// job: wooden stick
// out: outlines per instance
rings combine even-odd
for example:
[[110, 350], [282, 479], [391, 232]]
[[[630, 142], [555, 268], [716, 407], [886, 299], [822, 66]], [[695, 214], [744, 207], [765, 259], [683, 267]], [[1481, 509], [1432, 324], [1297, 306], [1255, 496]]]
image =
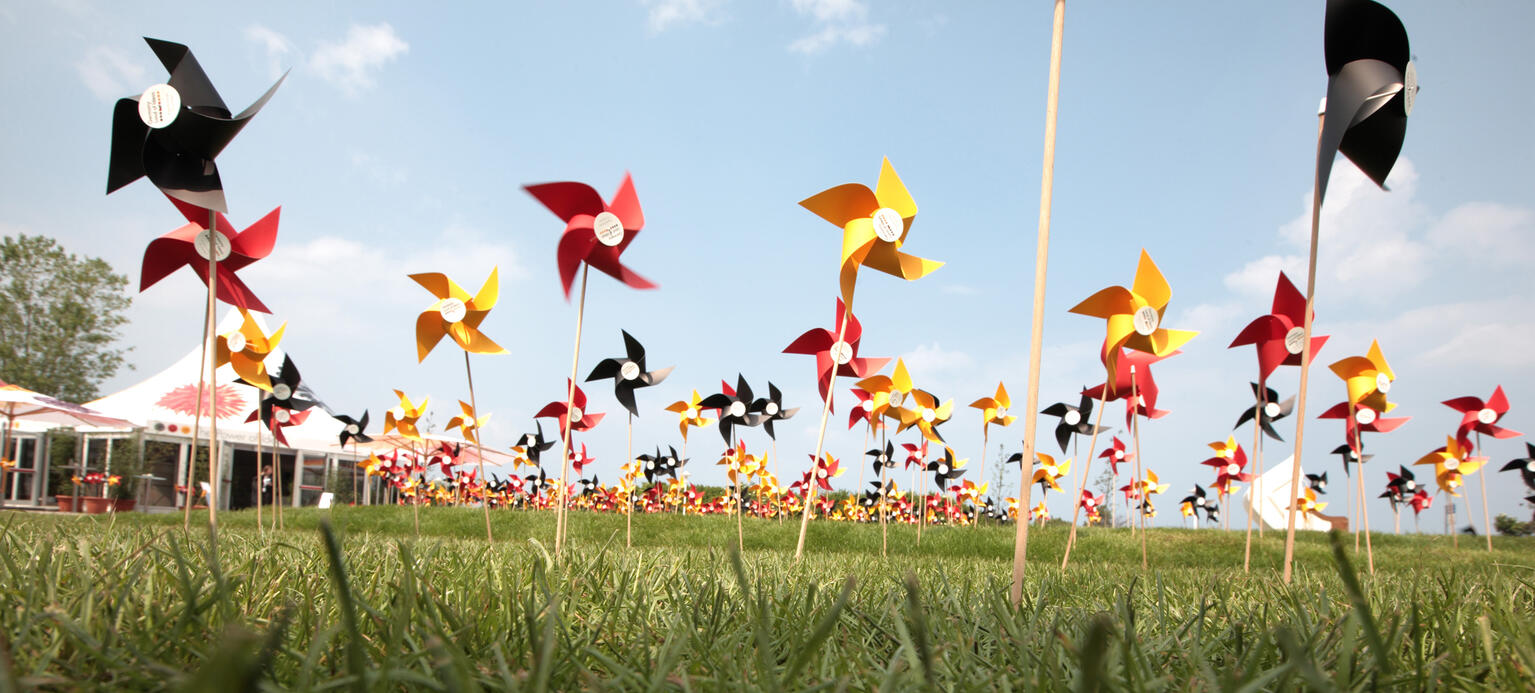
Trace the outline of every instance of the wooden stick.
[[[980, 458], [981, 463], [979, 477], [981, 482], [985, 483], [985, 461], [989, 444], [989, 421], [983, 425], [983, 444], [982, 448], [983, 452]], [[976, 517], [972, 523], [972, 527], [978, 527], [981, 522], [979, 503], [975, 503], [976, 511]]]
[[[470, 367], [469, 353], [466, 349], [464, 353], [467, 383], [471, 399], [470, 405], [475, 418], [474, 439], [478, 460], [478, 470], [479, 478], [483, 483], [486, 479], [484, 467], [483, 450], [481, 440], [482, 433], [478, 424], [479, 415], [472, 378], [472, 371]], [[488, 497], [481, 499], [484, 512], [485, 526], [487, 534], [487, 542], [492, 544], [493, 540], [490, 512], [489, 500]]]
[[[208, 382], [212, 395], [210, 399], [210, 439], [209, 443], [210, 457], [210, 488], [208, 506], [210, 528], [217, 529], [217, 508], [222, 478], [217, 443], [218, 400], [217, 393], [217, 367], [212, 367], [209, 372]], [[208, 238], [209, 269], [208, 276], [207, 308], [208, 314], [205, 350], [213, 350], [216, 337], [215, 315], [216, 311], [217, 259], [216, 225], [217, 213], [209, 209]]]
[[[202, 328], [201, 349], [198, 378], [197, 401], [195, 406], [194, 423], [188, 459], [185, 472], [184, 531], [189, 531], [191, 509], [195, 499], [196, 454], [199, 442], [205, 390], [205, 380], [208, 363], [208, 348], [211, 341], [210, 334], [213, 330], [211, 305], [205, 305], [205, 314]], [[258, 465], [260, 460], [258, 455]]]
[[[823, 410], [820, 420], [815, 454], [812, 460], [812, 484], [807, 484], [804, 505], [802, 509], [801, 525], [795, 552], [795, 561], [798, 562], [802, 556], [811, 515], [811, 507], [815, 496], [814, 471], [821, 459], [824, 450], [825, 434], [835, 392], [838, 369], [834, 366], [823, 405]], [[834, 345], [842, 343], [847, 325], [851, 318], [851, 299], [844, 304], [844, 314], [840, 321]]]
[[1254, 482], [1249, 484], [1248, 494], [1247, 523], [1244, 552], [1244, 573], [1249, 572], [1252, 543], [1253, 525], [1253, 508], [1259, 497], [1257, 483], [1261, 478], [1263, 470], [1260, 460], [1262, 439], [1261, 434], [1261, 420], [1266, 402], [1266, 388], [1264, 382], [1260, 382], [1257, 391], [1258, 398], [1254, 411], [1253, 427], [1254, 431], [1253, 450], [1255, 470]]
[[[274, 440], [272, 448], [272, 454], [274, 470], [274, 519], [277, 529], [285, 529], [282, 513], [283, 499], [283, 486], [281, 482], [281, 462], [275, 432], [273, 434]], [[295, 458], [297, 462], [297, 452]]]
[[[1306, 305], [1303, 323], [1303, 344], [1296, 412], [1296, 435], [1292, 460], [1291, 485], [1290, 495], [1297, 493], [1300, 483], [1306, 407], [1311, 357], [1310, 341], [1312, 333], [1313, 314], [1319, 235], [1319, 221], [1322, 199], [1322, 189], [1314, 185], [1312, 208], [1307, 280]], [[1287, 514], [1287, 524], [1282, 582], [1287, 585], [1291, 582], [1293, 564], [1297, 506], [1292, 497]], [[1325, 117], [1325, 113], [1319, 114], [1318, 131], [1318, 151], [1320, 155], [1320, 138]]]
[[[1095, 450], [1100, 426], [1109, 386], [1106, 382], [1098, 403], [1098, 408], [1091, 436], [1088, 455], [1083, 461], [1083, 468], [1076, 487], [1076, 500], [1067, 542], [1063, 555], [1061, 570], [1065, 570], [1069, 562], [1070, 555], [1077, 535], [1077, 525], [1081, 508], [1081, 498]], [[1075, 434], [1073, 434], [1073, 444], [1075, 447]]]
[[556, 511], [555, 559], [560, 559], [565, 539], [566, 515], [565, 491], [568, 481], [569, 455], [573, 425], [569, 415], [573, 403], [581, 340], [589, 265], [583, 263], [580, 295], [578, 303], [578, 310], [571, 373], [568, 383], [566, 407], [566, 424], [562, 435], [563, 443], [561, 462], [560, 482]]
[[[626, 548], [632, 548], [632, 526], [633, 504], [633, 483], [631, 479], [626, 492]], [[633, 468], [634, 460], [632, 453], [632, 446], [633, 414], [629, 413], [627, 418], [628, 423], [626, 437], [626, 454], [627, 464]], [[686, 438], [684, 438], [684, 450], [686, 443]], [[635, 475], [639, 471], [635, 467]]]
[[[893, 463], [893, 459], [889, 459], [880, 469], [879, 501], [877, 508], [879, 515], [882, 535], [881, 554], [882, 558], [887, 556], [888, 544], [888, 498], [885, 492], [885, 485], [889, 468]], [[879, 444], [880, 450], [884, 451], [886, 443], [886, 429], [882, 426]], [[871, 432], [873, 424], [872, 416], [868, 421]]]
[[[1144, 480], [1142, 451], [1139, 440], [1139, 418], [1138, 410], [1141, 404], [1139, 400], [1136, 377], [1136, 367], [1131, 365], [1131, 379], [1132, 401], [1134, 405], [1131, 410], [1132, 422], [1132, 434], [1134, 442], [1136, 460], [1136, 475], [1138, 479]], [[1148, 570], [1148, 559], [1146, 529], [1146, 513], [1143, 507], [1139, 512], [1140, 535], [1143, 558], [1143, 571]], [[1140, 493], [1143, 506], [1149, 504], [1150, 488], [1142, 488]]]
[[[1484, 521], [1484, 533], [1486, 537], [1487, 548], [1490, 553], [1492, 550], [1492, 528], [1490, 524], [1488, 503], [1487, 498], [1487, 488], [1486, 479], [1488, 469], [1484, 468], [1479, 470], [1481, 479], [1481, 496]], [[1476, 431], [1476, 447], [1480, 451], [1482, 443], [1480, 431]]]
[[[680, 515], [685, 515], [686, 505], [686, 482], [687, 474], [685, 471], [685, 467], [687, 459], [687, 441], [685, 437], [683, 443], [681, 457], [679, 465], [682, 469], [680, 473], [683, 481], [683, 492], [679, 497], [678, 510]], [[631, 428], [632, 426], [632, 415], [631, 417]]]
[[263, 520], [264, 491], [262, 465], [264, 452], [262, 430], [263, 424], [260, 419], [260, 411], [258, 402], [257, 417], [257, 456], [256, 460], [257, 468], [257, 495], [258, 529], [264, 532], [265, 528]]
[[[1037, 428], [1038, 381], [1040, 369], [1052, 194], [1065, 4], [1065, 0], [1054, 0], [1051, 53], [1047, 92], [1046, 118], [1042, 168], [1040, 207], [1035, 264], [1035, 280], [1031, 324], [1031, 340], [1028, 385], [1025, 403], [1025, 429], [1021, 468], [1020, 515], [1026, 513], [1031, 499], [1031, 477]], [[1017, 522], [1009, 603], [1016, 609], [1021, 603], [1027, 553], [1028, 521]]]

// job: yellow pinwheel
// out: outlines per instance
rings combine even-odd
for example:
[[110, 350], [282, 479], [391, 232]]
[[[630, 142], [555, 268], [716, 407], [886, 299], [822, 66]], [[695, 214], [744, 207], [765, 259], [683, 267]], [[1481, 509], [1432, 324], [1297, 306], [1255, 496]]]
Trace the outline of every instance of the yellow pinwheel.
[[900, 252], [917, 212], [917, 206], [887, 158], [883, 163], [875, 191], [856, 183], [843, 184], [826, 190], [800, 202], [803, 207], [844, 230], [841, 255], [840, 284], [843, 303], [851, 310], [858, 268], [864, 266], [907, 280], [918, 280], [944, 264]]
[[1160, 483], [1159, 478], [1156, 473], [1150, 470], [1146, 470], [1146, 478], [1138, 483], [1142, 498], [1149, 502], [1149, 495], [1165, 493], [1170, 488], [1170, 484], [1164, 483]]
[[688, 441], [688, 430], [693, 427], [706, 427], [712, 425], [716, 420], [703, 416], [703, 410], [700, 406], [701, 398], [696, 388], [692, 393], [690, 400], [680, 400], [667, 406], [664, 410], [679, 414], [679, 430], [684, 441]]
[[1448, 436], [1446, 445], [1422, 457], [1413, 464], [1418, 465], [1433, 465], [1436, 482], [1439, 488], [1452, 496], [1460, 496], [1455, 490], [1464, 485], [1464, 476], [1475, 472], [1488, 461], [1486, 457], [1472, 457], [1470, 447], [1462, 447], [1454, 436]]
[[247, 310], [241, 309], [242, 323], [240, 329], [220, 335], [217, 341], [215, 368], [228, 363], [238, 376], [250, 385], [269, 392], [272, 388], [264, 361], [280, 342], [286, 325], [281, 325], [270, 337], [264, 334], [253, 316]]
[[425, 413], [429, 402], [429, 397], [423, 399], [419, 405], [415, 405], [402, 391], [394, 390], [401, 402], [398, 406], [387, 411], [385, 417], [384, 433], [388, 435], [392, 431], [397, 431], [405, 438], [418, 442], [422, 440], [417, 427], [418, 421]]
[[1007, 411], [1010, 406], [1010, 398], [1003, 383], [999, 382], [996, 393], [994, 397], [978, 399], [968, 406], [983, 410], [983, 429], [989, 429], [990, 425], [1008, 426], [1016, 420], [1016, 416], [1008, 415]]
[[460, 347], [469, 352], [483, 354], [501, 354], [507, 351], [480, 332], [479, 326], [497, 302], [499, 294], [498, 272], [495, 267], [477, 294], [472, 296], [443, 273], [428, 273], [414, 274], [409, 277], [432, 293], [438, 300], [418, 316], [416, 330], [418, 361], [424, 360], [445, 335], [451, 336]]
[[448, 420], [446, 428], [458, 428], [466, 440], [479, 445], [479, 433], [485, 423], [489, 420], [490, 416], [476, 417], [474, 409], [469, 403], [460, 401], [462, 414], [455, 416]]
[[1304, 513], [1319, 513], [1327, 507], [1327, 502], [1318, 502], [1316, 492], [1313, 488], [1307, 487], [1296, 499], [1296, 509]]
[[1031, 520], [1039, 521], [1041, 522], [1049, 520], [1051, 518], [1047, 505], [1043, 500], [1031, 510]]
[[878, 374], [857, 382], [857, 387], [870, 394], [870, 417], [888, 416], [899, 421], [899, 416], [892, 412], [892, 408], [897, 409], [901, 408], [913, 391], [914, 386], [902, 359], [898, 358], [892, 376]]
[[1377, 413], [1385, 413], [1394, 408], [1393, 404], [1387, 402], [1386, 395], [1389, 391], [1394, 380], [1394, 374], [1385, 359], [1377, 341], [1373, 341], [1366, 356], [1352, 356], [1331, 364], [1330, 369], [1346, 382], [1349, 404], [1356, 408], [1362, 406], [1367, 407]]
[[384, 461], [371, 452], [368, 458], [358, 463], [357, 466], [363, 469], [366, 476], [383, 476]]
[[1041, 464], [1034, 472], [1032, 483], [1040, 484], [1042, 491], [1054, 490], [1060, 493], [1064, 490], [1058, 485], [1058, 480], [1069, 475], [1073, 461], [1069, 459], [1058, 465], [1052, 456], [1042, 453], [1035, 453]]
[[1111, 383], [1117, 379], [1116, 363], [1121, 349], [1144, 352], [1159, 357], [1168, 356], [1199, 333], [1194, 331], [1174, 330], [1160, 327], [1171, 296], [1171, 288], [1147, 252], [1143, 248], [1132, 289], [1115, 285], [1101, 290], [1072, 308], [1069, 312], [1106, 319], [1107, 330], [1102, 356]]
[[909, 408], [902, 407], [892, 409], [900, 422], [897, 431], [899, 433], [915, 425], [927, 440], [938, 443], [944, 442], [936, 427], [946, 422], [951, 418], [953, 406], [952, 399], [939, 404], [936, 397], [925, 390], [913, 389], [909, 400], [913, 406]]

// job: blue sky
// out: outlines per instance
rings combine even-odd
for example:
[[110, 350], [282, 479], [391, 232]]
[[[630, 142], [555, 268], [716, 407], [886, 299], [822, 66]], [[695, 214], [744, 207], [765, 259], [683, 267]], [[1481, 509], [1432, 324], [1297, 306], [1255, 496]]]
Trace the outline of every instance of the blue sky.
[[[871, 184], [888, 155], [922, 208], [905, 249], [948, 264], [919, 283], [864, 272], [855, 309], [865, 327], [864, 356], [904, 356], [917, 382], [960, 408], [943, 432], [962, 458], [980, 456], [980, 414], [963, 406], [1006, 382], [1020, 411], [1025, 385], [1051, 3], [678, 0], [428, 6], [417, 3], [124, 4], [61, 0], [0, 8], [0, 85], [10, 97], [0, 141], [0, 232], [53, 235], [75, 252], [104, 257], [136, 282], [144, 245], [181, 219], [145, 181], [104, 196], [112, 103], [165, 78], [141, 35], [188, 43], [232, 107], [241, 109], [287, 68], [288, 82], [218, 160], [237, 227], [283, 206], [277, 251], [242, 275], [288, 326], [284, 344], [322, 397], [346, 412], [393, 406], [392, 387], [431, 397], [439, 426], [467, 395], [456, 350], [444, 346], [416, 365], [412, 322], [432, 300], [406, 274], [442, 270], [473, 291], [494, 264], [502, 270], [502, 302], [483, 327], [512, 354], [475, 359], [487, 443], [507, 447], [545, 402], [562, 398], [576, 313], [560, 292], [553, 256], [562, 224], [519, 189], [524, 183], [580, 179], [608, 194], [632, 171], [648, 223], [624, 259], [662, 288], [635, 292], [599, 274], [591, 280], [580, 374], [621, 349], [621, 327], [647, 344], [653, 365], [678, 367], [664, 385], [641, 393], [636, 448], [678, 442], [668, 403], [742, 373], [759, 389], [774, 381], [802, 413], [779, 431], [784, 478], [813, 450], [818, 407], [812, 359], [778, 353], [803, 330], [832, 324], [840, 232], [795, 203], [843, 181]], [[1257, 363], [1250, 349], [1225, 349], [1242, 325], [1267, 309], [1278, 269], [1302, 285], [1318, 100], [1326, 88], [1321, 49], [1323, 1], [1304, 3], [1079, 3], [1067, 10], [1041, 407], [1101, 381], [1102, 322], [1065, 312], [1101, 286], [1131, 283], [1139, 249], [1148, 248], [1175, 289], [1165, 326], [1203, 331], [1180, 355], [1156, 368], [1167, 417], [1142, 427], [1146, 464], [1174, 486], [1158, 521], [1176, 523], [1176, 498], [1212, 476], [1199, 463], [1248, 403]], [[1440, 446], [1459, 418], [1439, 401], [1505, 386], [1514, 404], [1506, 425], [1529, 430], [1535, 363], [1525, 264], [1535, 243], [1535, 141], [1529, 134], [1535, 52], [1525, 38], [1535, 7], [1525, 2], [1390, 2], [1408, 28], [1423, 85], [1389, 194], [1374, 189], [1345, 161], [1337, 165], [1324, 214], [1317, 331], [1333, 336], [1312, 376], [1312, 414], [1343, 398], [1342, 384], [1321, 366], [1380, 342], [1399, 377], [1391, 395], [1411, 422], [1391, 435], [1369, 437], [1368, 495], [1380, 493], [1386, 471]], [[195, 277], [184, 273], [136, 297], [125, 336], [136, 368], [106, 384], [109, 391], [160, 370], [196, 343], [201, 302]], [[1311, 421], [1303, 463], [1337, 477], [1341, 423]], [[616, 478], [625, 432], [615, 414], [586, 439], [605, 481]], [[690, 449], [699, 481], [716, 482], [717, 433], [697, 431]], [[1522, 486], [1508, 473], [1491, 485], [1494, 511], [1524, 515]], [[863, 433], [833, 424], [827, 449], [857, 458]], [[1522, 441], [1492, 441], [1487, 450], [1497, 466], [1523, 452]], [[596, 411], [620, 412], [606, 384], [588, 387]], [[1019, 449], [1022, 423], [991, 438], [994, 446]], [[1270, 381], [1286, 397], [1297, 388], [1293, 367]], [[1390, 523], [1385, 502], [1371, 504], [1375, 528]], [[1440, 527], [1438, 504], [1424, 526]]]

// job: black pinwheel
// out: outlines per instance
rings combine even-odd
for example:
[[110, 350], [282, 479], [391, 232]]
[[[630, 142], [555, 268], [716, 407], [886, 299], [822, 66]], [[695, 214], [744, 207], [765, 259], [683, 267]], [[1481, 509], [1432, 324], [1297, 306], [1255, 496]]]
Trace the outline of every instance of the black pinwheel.
[[[1090, 421], [1094, 404], [1093, 398], [1085, 394], [1081, 398], [1079, 405], [1073, 406], [1061, 401], [1042, 410], [1042, 414], [1058, 417], [1059, 421], [1055, 429], [1055, 436], [1063, 453], [1066, 451], [1073, 435], [1091, 435], [1096, 431]], [[1107, 430], [1101, 428], [1097, 431]]]
[[760, 416], [762, 425], [769, 437], [776, 440], [775, 433], [773, 427], [774, 422], [786, 420], [793, 417], [799, 410], [799, 408], [785, 409], [782, 405], [782, 394], [776, 386], [769, 380], [769, 397], [756, 399], [751, 406], [751, 410]]
[[544, 491], [547, 491], [552, 485], [548, 478], [544, 469], [540, 466], [535, 468], [535, 472], [529, 474], [524, 477], [526, 484], [527, 494], [530, 496], [535, 496]]
[[719, 430], [726, 443], [734, 443], [733, 430], [736, 426], [756, 427], [763, 422], [762, 414], [752, 413], [753, 394], [749, 385], [742, 375], [738, 375], [738, 386], [732, 390], [727, 383], [722, 381], [722, 392], [711, 395], [701, 400], [700, 406], [719, 410]]
[[262, 390], [260, 402], [261, 414], [264, 421], [269, 419], [274, 409], [283, 409], [293, 412], [303, 411], [320, 404], [318, 400], [304, 382], [290, 355], [285, 355], [283, 363], [278, 373], [269, 376], [269, 390]]
[[936, 458], [927, 464], [926, 471], [933, 473], [935, 485], [941, 489], [947, 488], [949, 481], [957, 479], [964, 475], [966, 470], [956, 464], [952, 448], [945, 446], [943, 458]]
[[1339, 446], [1331, 451], [1331, 454], [1336, 454], [1341, 456], [1343, 462], [1345, 475], [1350, 476], [1350, 465], [1366, 462], [1373, 458], [1373, 455], [1364, 455], [1362, 460], [1358, 454], [1350, 445], [1345, 444]]
[[872, 464], [875, 475], [881, 474], [883, 469], [893, 469], [895, 465], [894, 454], [894, 444], [888, 441], [883, 449], [877, 448], [872, 449], [866, 452], [866, 455], [873, 458]]
[[598, 475], [594, 474], [590, 479], [582, 478], [578, 479], [576, 483], [578, 492], [578, 495], [588, 495], [596, 492], [601, 488]]
[[614, 379], [615, 398], [633, 415], [638, 416], [634, 390], [659, 384], [669, 375], [673, 367], [668, 367], [654, 371], [645, 371], [645, 348], [626, 331], [621, 330], [625, 344], [626, 357], [604, 359], [598, 363], [586, 380], [590, 382], [601, 379]]
[[[1245, 408], [1240, 415], [1233, 429], [1240, 428], [1244, 423], [1253, 420], [1256, 412], [1259, 424], [1265, 434], [1276, 441], [1283, 442], [1283, 439], [1273, 427], [1272, 423], [1288, 416], [1292, 413], [1295, 402], [1294, 396], [1280, 402], [1277, 392], [1271, 388], [1263, 387], [1256, 383], [1251, 383], [1255, 401], [1255, 406]], [[1262, 401], [1262, 407], [1257, 406], [1258, 401]], [[1260, 387], [1263, 397], [1259, 399]]]
[[349, 440], [361, 443], [367, 443], [372, 442], [372, 438], [365, 433], [369, 420], [369, 412], [365, 410], [360, 418], [355, 419], [348, 415], [338, 414], [331, 415], [344, 425], [339, 434], [339, 444], [344, 447]]
[[167, 83], [150, 87], [142, 96], [119, 99], [114, 109], [111, 150], [107, 188], [109, 194], [145, 176], [167, 196], [203, 208], [228, 213], [215, 159], [273, 95], [287, 75], [277, 80], [261, 97], [243, 111], [233, 115], [188, 47], [180, 44], [145, 37], [148, 44], [169, 73]]
[[1389, 490], [1394, 491], [1398, 497], [1404, 501], [1411, 498], [1418, 490], [1418, 486], [1416, 482], [1414, 473], [1408, 467], [1399, 465], [1399, 471], [1395, 473], [1387, 472], [1388, 480], [1387, 486]]
[[1325, 494], [1328, 481], [1327, 472], [1324, 471], [1320, 474], [1305, 474], [1306, 481], [1309, 488], [1319, 494]]
[[527, 433], [522, 436], [518, 445], [514, 446], [513, 450], [525, 456], [530, 463], [536, 466], [541, 466], [541, 454], [554, 446], [555, 441], [545, 439], [542, 433], [541, 422], [535, 421], [536, 427], [536, 433]]
[[1412, 64], [1407, 33], [1397, 15], [1373, 0], [1328, 0], [1324, 28], [1325, 63], [1329, 78], [1316, 169], [1316, 193], [1318, 204], [1324, 198], [1336, 151], [1343, 154], [1373, 181], [1382, 187], [1400, 152], [1417, 90], [1416, 70]]
[[1527, 447], [1527, 457], [1512, 460], [1502, 467], [1499, 471], [1511, 471], [1518, 470], [1524, 483], [1531, 489], [1535, 489], [1535, 444], [1526, 443]]

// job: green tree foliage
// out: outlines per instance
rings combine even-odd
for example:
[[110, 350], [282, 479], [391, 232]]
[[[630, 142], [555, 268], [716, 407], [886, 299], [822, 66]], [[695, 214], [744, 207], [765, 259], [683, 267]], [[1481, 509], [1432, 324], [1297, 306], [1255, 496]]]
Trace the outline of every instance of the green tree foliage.
[[125, 365], [126, 348], [115, 346], [131, 300], [127, 293], [128, 277], [113, 273], [110, 265], [99, 258], [85, 258], [69, 253], [51, 237], [21, 235], [0, 239], [0, 379], [67, 401], [85, 402], [98, 397], [98, 386]]
[[1494, 521], [1494, 528], [1500, 534], [1506, 536], [1523, 536], [1535, 533], [1535, 522], [1522, 522], [1513, 517], [1503, 514], [1498, 514]]

